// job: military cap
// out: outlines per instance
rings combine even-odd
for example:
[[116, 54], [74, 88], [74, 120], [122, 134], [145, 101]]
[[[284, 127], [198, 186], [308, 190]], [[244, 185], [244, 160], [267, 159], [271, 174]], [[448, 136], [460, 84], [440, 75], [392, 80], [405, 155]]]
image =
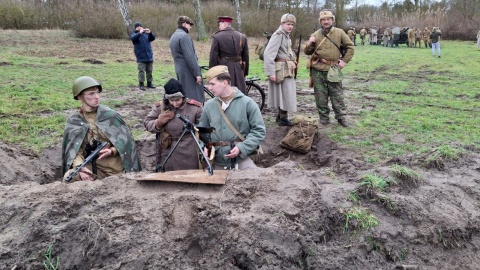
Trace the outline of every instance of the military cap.
[[333, 14], [331, 10], [326, 9], [321, 11], [320, 10], [319, 16], [319, 20], [322, 20], [324, 18], [333, 18], [331, 19], [335, 20], [335, 16]]
[[223, 65], [219, 65], [211, 68], [205, 74], [207, 82], [208, 82], [219, 75], [222, 74], [226, 73], [229, 74], [229, 71], [227, 66]]
[[292, 14], [289, 13], [282, 15], [281, 19], [281, 23], [289, 22], [296, 23], [296, 17]]
[[217, 17], [217, 22], [225, 22], [229, 23], [233, 22], [233, 18], [228, 16], [221, 16]]
[[134, 25], [134, 27], [135, 29], [140, 26], [141, 28], [142, 24], [140, 22], [136, 22]]
[[187, 16], [179, 16], [177, 20], [178, 24], [189, 23], [187, 24], [194, 25], [194, 23], [192, 19]]

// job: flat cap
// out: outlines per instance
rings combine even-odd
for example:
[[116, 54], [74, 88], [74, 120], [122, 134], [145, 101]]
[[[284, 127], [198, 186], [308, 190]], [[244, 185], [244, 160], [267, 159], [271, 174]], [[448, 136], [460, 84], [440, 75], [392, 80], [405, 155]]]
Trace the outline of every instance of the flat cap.
[[229, 23], [233, 22], [233, 18], [228, 16], [221, 16], [217, 17], [217, 22], [227, 22]]
[[134, 27], [135, 29], [140, 26], [141, 26], [143, 25], [139, 22], [136, 22], [134, 25]]
[[187, 23], [191, 25], [194, 25], [194, 23], [192, 19], [187, 16], [179, 16], [177, 20], [177, 23], [180, 24]]
[[205, 74], [207, 82], [221, 74], [227, 73], [228, 75], [229, 73], [229, 71], [227, 66], [223, 65], [219, 65], [211, 68]]

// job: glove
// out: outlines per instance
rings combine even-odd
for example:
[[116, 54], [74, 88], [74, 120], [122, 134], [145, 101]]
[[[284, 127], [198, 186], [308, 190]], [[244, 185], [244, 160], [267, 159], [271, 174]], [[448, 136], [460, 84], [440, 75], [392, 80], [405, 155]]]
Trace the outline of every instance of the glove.
[[167, 110], [159, 114], [158, 119], [157, 117], [156, 126], [159, 127], [164, 126], [167, 122], [174, 118], [174, 112], [172, 111]]

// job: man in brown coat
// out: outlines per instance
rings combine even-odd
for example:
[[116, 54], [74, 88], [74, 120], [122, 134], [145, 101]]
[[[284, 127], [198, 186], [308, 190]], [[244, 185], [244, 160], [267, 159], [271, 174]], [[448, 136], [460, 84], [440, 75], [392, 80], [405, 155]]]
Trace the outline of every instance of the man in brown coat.
[[424, 31], [423, 32], [423, 39], [425, 47], [426, 48], [431, 47], [430, 39], [431, 31], [427, 28], [429, 27], [425, 27]]
[[247, 38], [244, 34], [234, 30], [232, 26], [233, 18], [226, 16], [221, 16], [217, 18], [219, 26], [219, 30], [212, 37], [212, 42], [210, 54], [209, 66], [210, 68], [218, 65], [225, 65], [228, 67], [231, 78], [231, 85], [237, 87], [242, 93], [246, 94], [246, 89], [245, 78], [248, 74], [249, 64], [249, 54]]
[[[311, 60], [311, 68], [310, 73], [313, 80], [314, 92], [317, 109], [320, 117], [320, 123], [324, 125], [329, 125], [329, 116], [330, 110], [328, 104], [328, 100], [330, 99], [336, 119], [341, 126], [347, 127], [346, 116], [346, 107], [344, 101], [343, 89], [340, 76], [329, 76], [330, 69], [334, 73], [345, 67], [349, 61], [353, 58], [354, 52], [354, 44], [342, 29], [334, 27], [335, 15], [329, 10], [321, 10], [319, 16], [319, 21], [322, 28], [311, 35], [304, 51], [306, 55], [312, 55]], [[346, 54], [342, 55], [339, 48], [343, 46]]]

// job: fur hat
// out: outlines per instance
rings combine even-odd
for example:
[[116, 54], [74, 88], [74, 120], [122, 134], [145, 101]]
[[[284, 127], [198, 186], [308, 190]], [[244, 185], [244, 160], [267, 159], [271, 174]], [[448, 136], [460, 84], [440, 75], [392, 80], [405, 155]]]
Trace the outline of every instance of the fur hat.
[[182, 84], [177, 80], [173, 78], [172, 78], [164, 85], [165, 93], [164, 99], [167, 99], [173, 97], [185, 97], [185, 93], [184, 93]]
[[335, 22], [335, 17], [332, 12], [331, 10], [325, 10], [327, 9], [320, 11], [319, 16], [319, 20], [322, 20], [324, 18], [332, 18]]
[[207, 82], [221, 74], [225, 73], [229, 74], [229, 71], [227, 66], [223, 65], [219, 65], [211, 68], [205, 74]]
[[287, 13], [288, 14], [284, 14], [281, 18], [281, 23], [289, 22], [296, 23], [296, 18], [293, 14]]
[[135, 29], [140, 26], [141, 28], [142, 24], [140, 22], [136, 22], [134, 25], [134, 29]]

